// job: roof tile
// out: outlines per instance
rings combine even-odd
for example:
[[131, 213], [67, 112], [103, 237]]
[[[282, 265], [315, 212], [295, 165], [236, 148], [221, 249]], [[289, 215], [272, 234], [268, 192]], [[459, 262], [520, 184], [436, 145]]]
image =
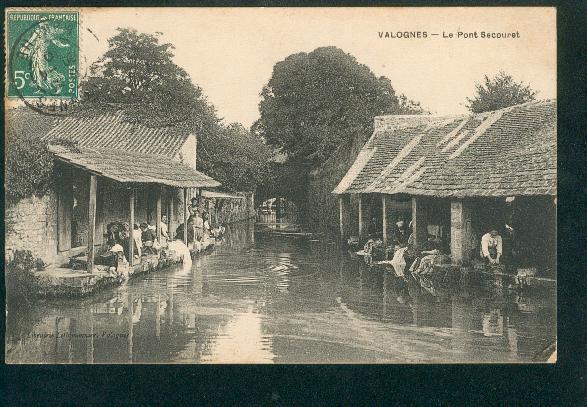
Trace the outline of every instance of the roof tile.
[[185, 164], [162, 155], [137, 153], [138, 152], [120, 151], [114, 152], [108, 149], [100, 148], [89, 148], [85, 147], [73, 149], [56, 145], [50, 145], [50, 150], [59, 160], [75, 166], [83, 168], [98, 175], [123, 183], [153, 183], [182, 188], [199, 187], [205, 187], [210, 188], [219, 186], [220, 183]]
[[164, 155], [170, 158], [176, 157], [189, 135], [188, 133], [172, 127], [154, 128], [135, 123], [125, 122], [122, 112], [107, 114], [96, 116], [71, 116], [64, 119], [42, 138], [49, 140], [54, 139], [65, 139], [75, 141], [80, 147], [103, 148], [121, 150], [129, 150], [139, 153]]
[[548, 100], [509, 107], [498, 111], [479, 114], [439, 118], [431, 116], [402, 116], [398, 118], [391, 116], [379, 117], [375, 119], [376, 128], [374, 134], [362, 149], [357, 161], [361, 160], [360, 165], [354, 164], [333, 193], [401, 193], [445, 197], [535, 195], [556, 195], [556, 100]]

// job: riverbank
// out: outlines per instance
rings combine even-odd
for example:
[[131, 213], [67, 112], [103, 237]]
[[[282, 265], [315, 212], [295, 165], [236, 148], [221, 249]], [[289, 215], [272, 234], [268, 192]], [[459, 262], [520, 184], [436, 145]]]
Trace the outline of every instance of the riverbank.
[[146, 255], [134, 261], [139, 264], [120, 266], [116, 272], [111, 272], [107, 266], [95, 266], [92, 273], [64, 267], [50, 267], [32, 274], [33, 278], [28, 288], [34, 295], [42, 297], [81, 297], [89, 295], [106, 288], [119, 285], [129, 279], [148, 273], [154, 272], [182, 262], [183, 258], [172, 251], [167, 251], [164, 256], [156, 255]]
[[[110, 267], [97, 265], [91, 274], [81, 270], [68, 267], [49, 266], [43, 270], [29, 272], [30, 279], [22, 289], [28, 295], [51, 298], [73, 298], [89, 296], [99, 291], [109, 288], [119, 286], [128, 280], [146, 274], [164, 270], [174, 265], [184, 263], [184, 256], [172, 250], [165, 249], [156, 255], [152, 254], [144, 255], [134, 260], [133, 264], [123, 263], [116, 271], [112, 271]], [[222, 244], [222, 238], [207, 247], [200, 247], [199, 250], [190, 249], [190, 264], [193, 259], [212, 253], [216, 246]], [[244, 222], [241, 220], [232, 224]], [[251, 220], [246, 218], [245, 222]]]
[[[478, 276], [486, 278], [491, 277], [495, 278], [495, 284], [501, 285], [506, 287], [515, 288], [520, 286], [520, 280], [518, 276], [515, 272], [500, 271], [493, 269], [480, 269], [447, 264], [448, 265], [435, 265], [432, 272], [421, 275], [415, 274], [414, 275], [430, 278], [437, 278], [443, 281], [459, 282], [471, 277]], [[556, 289], [557, 281], [550, 278], [531, 276], [525, 276], [523, 279], [523, 285], [528, 287], [541, 288]], [[393, 268], [389, 262], [380, 262], [372, 262], [371, 267], [382, 269], [390, 273], [394, 273]]]

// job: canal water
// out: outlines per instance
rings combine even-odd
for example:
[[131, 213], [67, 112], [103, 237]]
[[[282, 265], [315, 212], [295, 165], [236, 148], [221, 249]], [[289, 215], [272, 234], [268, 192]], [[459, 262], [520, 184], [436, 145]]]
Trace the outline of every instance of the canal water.
[[295, 227], [268, 214], [261, 216], [258, 223], [231, 225], [224, 242], [211, 252], [196, 259], [189, 268], [177, 267], [132, 279], [121, 286], [97, 293], [89, 298], [8, 303], [7, 314], [6, 359], [8, 363], [394, 363], [529, 362], [546, 360], [545, 351], [556, 339], [556, 300], [554, 291], [535, 291], [522, 294], [511, 290], [495, 277], [464, 278], [459, 281], [400, 280], [384, 270], [371, 269], [361, 260], [340, 249], [334, 241], [297, 234]]

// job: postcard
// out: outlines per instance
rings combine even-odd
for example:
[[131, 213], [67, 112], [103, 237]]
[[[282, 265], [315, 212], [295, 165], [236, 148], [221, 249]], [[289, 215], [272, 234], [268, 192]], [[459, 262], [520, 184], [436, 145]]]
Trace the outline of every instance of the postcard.
[[192, 8], [28, 8], [5, 10], [5, 159], [6, 361], [10, 364], [354, 364], [555, 363], [557, 359], [557, 110], [556, 9], [552, 7]]

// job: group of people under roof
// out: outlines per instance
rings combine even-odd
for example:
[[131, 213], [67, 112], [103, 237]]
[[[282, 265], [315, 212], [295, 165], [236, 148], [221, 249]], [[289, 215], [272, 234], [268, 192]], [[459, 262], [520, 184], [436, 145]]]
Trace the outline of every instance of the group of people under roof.
[[179, 240], [183, 240], [186, 227], [187, 227], [187, 241], [188, 245], [195, 250], [199, 251], [207, 247], [210, 237], [219, 238], [225, 233], [225, 224], [221, 224], [214, 227], [212, 225], [209, 213], [198, 203], [198, 199], [194, 197], [191, 201], [187, 208], [189, 215], [187, 221], [179, 225], [176, 231], [175, 239]]
[[[156, 225], [149, 222], [134, 223], [132, 233], [128, 222], [112, 222], [107, 225], [104, 240], [106, 248], [102, 257], [102, 262], [115, 268], [120, 261], [127, 261], [130, 257], [130, 245], [133, 245], [134, 258], [138, 260], [142, 255], [157, 254], [163, 249], [168, 247], [170, 242], [175, 239], [175, 243], [183, 241], [184, 235], [185, 222], [178, 227], [174, 238], [170, 238], [168, 219], [167, 215], [162, 215], [159, 225], [160, 229], [160, 238], [158, 239]], [[197, 198], [193, 198], [187, 208], [189, 215], [187, 222], [188, 234], [188, 247], [194, 250], [199, 251], [209, 246], [210, 237], [219, 238], [225, 233], [225, 225], [219, 225], [213, 228], [210, 222], [208, 212], [199, 207]]]
[[[428, 224], [426, 241], [418, 243], [416, 248], [412, 221], [407, 222], [400, 216], [393, 225], [389, 234], [390, 238], [388, 246], [384, 247], [382, 238], [381, 223], [377, 218], [373, 217], [367, 228], [367, 240], [362, 251], [368, 263], [374, 260], [389, 262], [393, 267], [396, 275], [403, 276], [405, 271], [417, 274], [427, 274], [432, 272], [434, 265], [450, 262], [450, 244], [444, 237], [444, 231], [442, 226]], [[481, 237], [480, 241], [471, 236], [474, 241], [470, 247], [474, 247], [471, 258], [476, 258], [488, 265], [498, 265], [502, 262], [503, 246], [503, 241], [496, 227], [492, 227]]]

